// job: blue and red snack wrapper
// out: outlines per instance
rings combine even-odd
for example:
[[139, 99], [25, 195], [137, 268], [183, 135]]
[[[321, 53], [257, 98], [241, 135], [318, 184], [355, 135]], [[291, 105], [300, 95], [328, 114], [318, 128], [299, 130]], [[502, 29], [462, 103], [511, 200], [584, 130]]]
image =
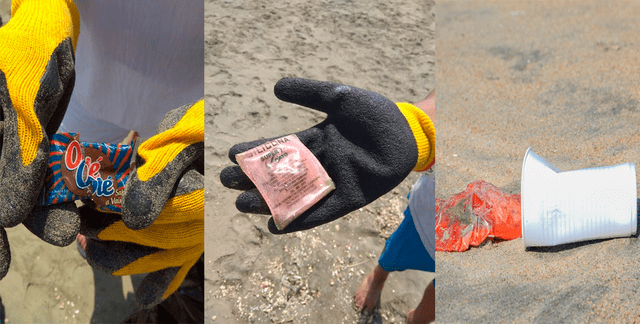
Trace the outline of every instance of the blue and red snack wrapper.
[[129, 145], [117, 144], [80, 142], [78, 134], [73, 133], [59, 133], [51, 136], [49, 160], [44, 189], [39, 202], [40, 205], [50, 205], [73, 201], [90, 199], [94, 201], [97, 209], [104, 212], [121, 213], [121, 201], [124, 188], [129, 176], [129, 170], [134, 150], [133, 142]]

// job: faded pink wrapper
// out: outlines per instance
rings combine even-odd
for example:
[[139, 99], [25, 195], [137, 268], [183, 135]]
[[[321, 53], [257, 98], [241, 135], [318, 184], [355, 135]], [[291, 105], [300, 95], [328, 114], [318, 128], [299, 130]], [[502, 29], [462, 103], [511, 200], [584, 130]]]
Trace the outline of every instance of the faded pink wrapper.
[[236, 160], [244, 172], [255, 185], [268, 205], [278, 229], [281, 230], [334, 189], [335, 185], [313, 153], [294, 135], [290, 135], [270, 141], [252, 149], [236, 155]]

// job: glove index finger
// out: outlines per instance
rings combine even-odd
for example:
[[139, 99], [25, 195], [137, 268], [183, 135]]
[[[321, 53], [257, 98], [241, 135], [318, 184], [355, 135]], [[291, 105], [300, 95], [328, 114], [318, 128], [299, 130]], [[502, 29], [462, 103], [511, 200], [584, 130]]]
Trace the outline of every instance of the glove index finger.
[[161, 123], [157, 134], [141, 144], [137, 151], [138, 156], [147, 162], [140, 165], [138, 169], [138, 175], [141, 180], [145, 181], [156, 175], [164, 169], [166, 165], [172, 161], [185, 149], [195, 144], [204, 142], [204, 101], [202, 100], [190, 106], [186, 105], [167, 113]]
[[166, 202], [170, 197], [178, 181], [184, 173], [185, 170], [196, 160], [202, 157], [204, 149], [204, 143], [200, 142], [192, 145], [182, 151], [158, 173], [151, 178], [145, 181], [138, 176], [139, 168], [133, 171], [125, 187], [122, 202], [122, 217], [125, 224], [130, 228], [136, 230], [145, 228], [152, 224], [160, 214]]
[[321, 81], [298, 78], [283, 78], [277, 82], [274, 88], [274, 92], [277, 98], [284, 101], [320, 111], [330, 115], [340, 111], [341, 103], [352, 94], [361, 92], [362, 90], [358, 88], [327, 81]]
[[158, 134], [141, 144], [137, 151], [136, 167], [132, 172], [125, 187], [122, 202], [122, 218], [127, 227], [136, 230], [147, 227], [153, 223], [163, 209], [165, 203], [169, 198], [178, 180], [189, 166], [203, 158], [204, 154], [204, 99], [193, 104], [189, 104], [176, 109], [166, 114], [158, 129]]
[[36, 206], [30, 215], [23, 221], [23, 225], [30, 231], [44, 241], [53, 245], [62, 247], [67, 246], [73, 242], [80, 231], [81, 223], [81, 217], [75, 202], [66, 202], [64, 203], [46, 206]]

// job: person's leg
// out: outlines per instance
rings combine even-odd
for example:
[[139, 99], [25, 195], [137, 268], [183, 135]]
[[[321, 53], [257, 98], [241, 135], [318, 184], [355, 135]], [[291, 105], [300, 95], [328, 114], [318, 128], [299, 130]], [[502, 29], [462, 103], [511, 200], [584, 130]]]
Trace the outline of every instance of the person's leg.
[[404, 213], [405, 217], [401, 224], [385, 243], [385, 248], [380, 257], [376, 266], [364, 279], [357, 290], [354, 299], [359, 311], [370, 310], [374, 308], [383, 288], [389, 272], [396, 271], [403, 271], [409, 269], [428, 271], [435, 271], [435, 264], [426, 250], [415, 228], [408, 206]]
[[380, 265], [376, 265], [374, 269], [364, 278], [357, 290], [354, 298], [359, 311], [370, 310], [374, 308], [381, 293], [389, 272], [385, 271]]
[[421, 301], [418, 306], [414, 309], [409, 311], [407, 317], [407, 323], [411, 324], [416, 323], [429, 323], [435, 321], [435, 286], [433, 281], [426, 288]]

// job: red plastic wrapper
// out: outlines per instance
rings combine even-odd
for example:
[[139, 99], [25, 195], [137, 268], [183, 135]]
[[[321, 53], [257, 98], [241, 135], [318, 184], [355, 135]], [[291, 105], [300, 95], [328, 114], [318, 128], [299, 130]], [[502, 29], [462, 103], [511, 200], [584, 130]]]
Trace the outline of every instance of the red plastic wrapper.
[[514, 194], [508, 194], [491, 184], [481, 180], [477, 180], [468, 184], [465, 190], [445, 200], [436, 198], [436, 251], [455, 251], [460, 252], [468, 250], [470, 246], [479, 246], [488, 238], [495, 238], [503, 240], [509, 240], [521, 237], [521, 202], [520, 195]]

